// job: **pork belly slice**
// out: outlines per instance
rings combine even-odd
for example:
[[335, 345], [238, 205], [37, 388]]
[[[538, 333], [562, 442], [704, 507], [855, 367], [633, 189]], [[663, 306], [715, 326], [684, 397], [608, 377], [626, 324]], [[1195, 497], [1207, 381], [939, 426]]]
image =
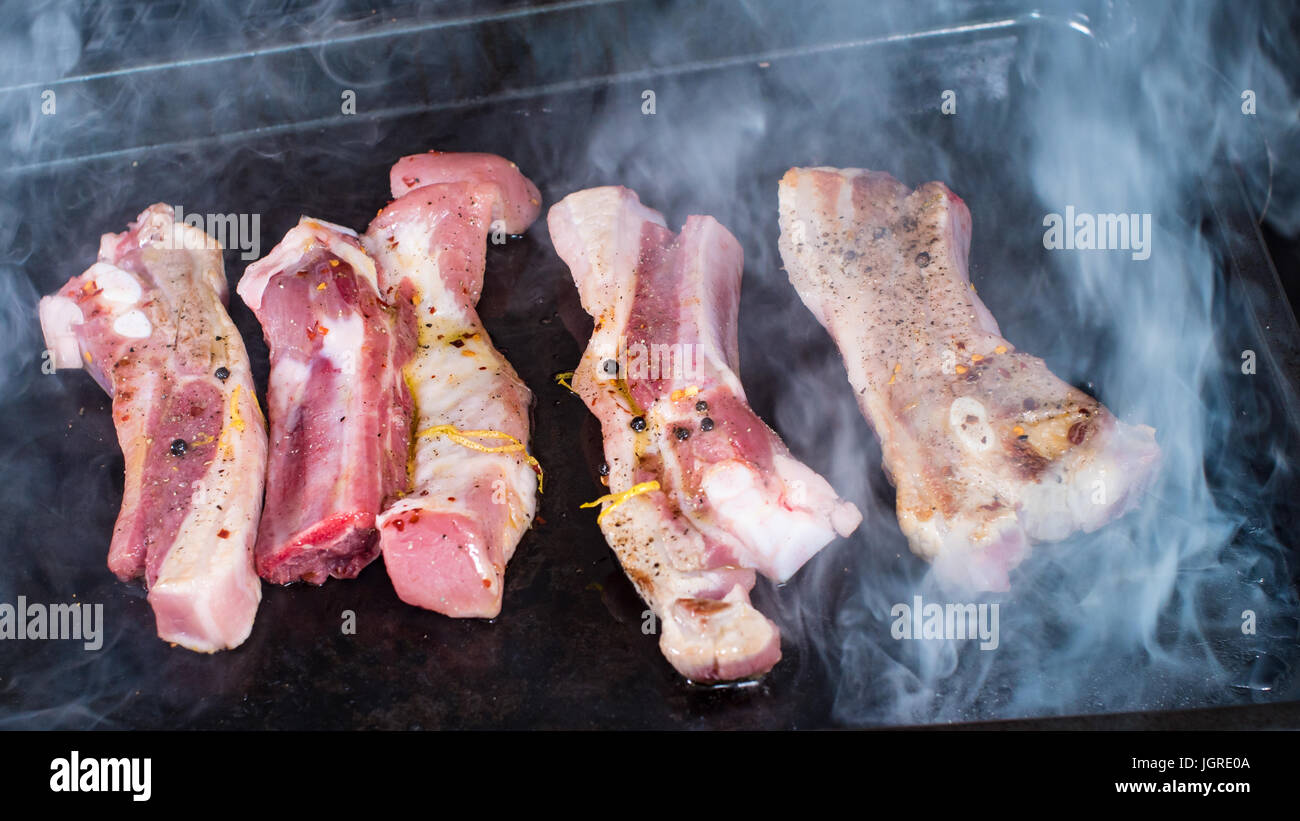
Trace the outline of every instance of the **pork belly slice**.
[[108, 567], [123, 580], [144, 577], [160, 638], [203, 653], [241, 645], [250, 632], [262, 591], [253, 563], [253, 547], [261, 508], [267, 449], [265, 422], [259, 408], [244, 343], [225, 310], [228, 295], [220, 245], [196, 228], [175, 221], [173, 207], [157, 203], [144, 211], [125, 233], [103, 235], [97, 263], [40, 303], [40, 317], [46, 342], [59, 368], [85, 368], [112, 398], [112, 414], [126, 464], [123, 502], [109, 550]]
[[263, 579], [282, 584], [303, 580], [321, 585], [328, 577], [353, 578], [380, 553], [375, 519], [384, 504], [404, 488], [412, 403], [400, 370], [412, 347], [413, 334], [398, 333], [395, 312], [381, 301], [375, 263], [362, 248], [354, 231], [305, 216], [269, 255], [248, 267], [236, 290], [260, 320], [270, 352], [271, 366], [268, 394], [270, 445], [266, 500], [256, 546], [256, 567]]
[[392, 583], [402, 601], [452, 616], [493, 618], [500, 613], [505, 566], [535, 515], [540, 469], [528, 453], [532, 394], [492, 343], [475, 310], [482, 288], [489, 231], [522, 234], [538, 215], [541, 195], [513, 164], [495, 155], [430, 153], [402, 158], [391, 171], [394, 200], [374, 219], [361, 243], [378, 264], [383, 297], [397, 308], [399, 325], [413, 336], [417, 345], [403, 372], [414, 402], [414, 432], [405, 495], [379, 515], [380, 547]]
[[655, 481], [659, 488], [607, 507], [600, 528], [640, 593], [664, 623], [660, 649], [681, 673], [695, 680], [735, 679], [766, 672], [780, 657], [778, 629], [749, 604], [754, 570], [783, 582], [832, 539], [852, 532], [862, 519], [855, 506], [838, 498], [826, 481], [793, 457], [777, 435], [750, 410], [738, 377], [737, 318], [743, 257], [738, 241], [711, 217], [690, 216], [679, 236], [667, 229], [662, 215], [642, 205], [634, 192], [618, 186], [573, 193], [550, 210], [548, 221], [555, 248], [571, 269], [585, 310], [595, 318], [594, 333], [573, 379], [573, 388], [601, 421], [611, 493], [619, 494]]
[[780, 180], [780, 251], [790, 279], [805, 304], [837, 342], [862, 411], [881, 441], [885, 470], [897, 489], [897, 519], [914, 552], [933, 561], [942, 580], [979, 589], [1006, 590], [1010, 572], [1026, 555], [1031, 542], [1061, 539], [1078, 530], [1091, 532], [1137, 506], [1158, 471], [1159, 453], [1153, 428], [1123, 424], [1093, 398], [1055, 377], [1041, 359], [1014, 350], [969, 281], [967, 263], [972, 221], [966, 205], [942, 183], [930, 182], [912, 191], [887, 174], [859, 169], [793, 168]]

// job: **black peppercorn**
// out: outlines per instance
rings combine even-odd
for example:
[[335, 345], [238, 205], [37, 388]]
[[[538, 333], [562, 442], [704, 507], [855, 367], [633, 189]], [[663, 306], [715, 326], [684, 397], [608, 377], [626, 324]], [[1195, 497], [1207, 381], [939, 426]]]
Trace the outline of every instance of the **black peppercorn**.
[[609, 466], [606, 462], [602, 461], [598, 468], [598, 472], [601, 477], [608, 476], [609, 472]]
[[187, 449], [187, 442], [183, 439], [178, 438], [173, 440], [170, 446], [170, 452], [175, 456], [183, 456]]
[[711, 431], [714, 427], [714, 421], [710, 417], [706, 417], [701, 420], [701, 430], [706, 432]]
[[215, 370], [215, 375], [219, 380], [224, 381], [229, 378], [230, 372], [228, 368], [223, 365]]
[[695, 410], [699, 412], [703, 413], [708, 411], [708, 403], [704, 400], [700, 400], [695, 403]]
[[603, 373], [609, 376], [617, 376], [619, 368], [617, 361], [613, 359], [607, 359], [602, 362], [601, 369]]
[[633, 430], [639, 432], [644, 431], [647, 426], [645, 419], [640, 416], [636, 416], [631, 421], [630, 425]]
[[674, 430], [675, 437], [680, 441], [684, 441], [690, 437], [690, 433], [689, 429], [682, 427], [676, 427]]

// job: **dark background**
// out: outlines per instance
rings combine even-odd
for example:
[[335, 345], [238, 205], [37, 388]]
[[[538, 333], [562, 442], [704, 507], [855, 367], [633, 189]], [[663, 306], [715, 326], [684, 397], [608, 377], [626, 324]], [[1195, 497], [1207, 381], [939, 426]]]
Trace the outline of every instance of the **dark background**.
[[[808, 150], [803, 112], [817, 92], [800, 78], [829, 71], [867, 78], [890, 71], [893, 122], [875, 137], [894, 147], [895, 174], [914, 183], [935, 174], [918, 133], [971, 158], [949, 181], [976, 214], [972, 277], [999, 319], [1028, 350], [1047, 350], [1071, 320], [1047, 328], [1015, 296], [1025, 283], [981, 279], [981, 273], [1022, 266], [1043, 211], [999, 132], [936, 120], [916, 101], [959, 76], [965, 105], [993, 121], [1011, 116], [1028, 80], [1007, 63], [1045, 58], [1075, 12], [1063, 3], [1034, 18], [1020, 4], [974, 3], [961, 7], [970, 19], [1011, 21], [1001, 28], [889, 41], [897, 21], [833, 2], [799, 26], [783, 3], [703, 3], [695, 13], [671, 4], [463, 2], [430, 4], [318, 3], [66, 5], [80, 45], [19, 54], [46, 4], [7, 8], [9, 56], [0, 109], [11, 116], [0, 228], [10, 362], [3, 366], [0, 600], [103, 602], [107, 627], [104, 650], [87, 654], [72, 642], [0, 643], [0, 728], [795, 728], [833, 726], [839, 659], [827, 659], [809, 637], [825, 630], [852, 580], [899, 564], [914, 575], [921, 567], [893, 531], [882, 544], [860, 536], [830, 546], [802, 575], [806, 583], [756, 589], [758, 605], [784, 615], [785, 659], [760, 683], [728, 688], [699, 688], [680, 680], [640, 629], [642, 607], [581, 503], [599, 495], [597, 427], [580, 403], [552, 380], [579, 358], [590, 324], [539, 220], [524, 238], [490, 251], [481, 313], [492, 336], [536, 394], [533, 451], [548, 471], [539, 517], [508, 568], [504, 611], [494, 622], [451, 620], [398, 602], [378, 561], [355, 581], [265, 590], [253, 636], [239, 650], [205, 657], [158, 642], [143, 589], [114, 580], [102, 565], [120, 497], [122, 464], [103, 393], [82, 373], [41, 376], [33, 303], [92, 262], [101, 232], [118, 230], [152, 201], [184, 202], [188, 211], [261, 213], [263, 254], [305, 213], [361, 229], [387, 198], [387, 167], [400, 155], [429, 149], [493, 151], [513, 159], [538, 184], [548, 204], [583, 186], [624, 181], [676, 225], [689, 213], [713, 213], [743, 241], [747, 262], [742, 308], [742, 376], [759, 416], [775, 419], [785, 362], [834, 362], [834, 350], [807, 313], [792, 309], [774, 331], [745, 319], [797, 301], [775, 262], [775, 181], [792, 161], [833, 163], [860, 143], [850, 102]], [[1256, 154], [1230, 158], [1205, 181], [1222, 217], [1205, 229], [1215, 242], [1240, 252], [1228, 280], [1248, 284], [1226, 298], [1244, 319], [1231, 330], [1274, 351], [1284, 377], [1274, 402], [1289, 402], [1284, 382], [1300, 374], [1294, 325], [1276, 278], [1295, 305], [1300, 244], [1266, 220], [1255, 234], [1264, 197], [1248, 168]], [[1241, 662], [1239, 686], [1211, 697], [1192, 690], [1122, 715], [1080, 703], [1077, 717], [1044, 717], [982, 726], [1122, 727], [1300, 727], [1291, 656], [1272, 649], [1267, 687], [1251, 687], [1261, 657]], [[746, 89], [773, 113], [751, 152], [759, 160], [727, 188], [691, 187], [675, 176], [670, 118], [644, 119], [639, 110], [641, 88], [657, 88], [659, 110], [731, 113], [734, 89]], [[636, 151], [594, 165], [581, 147], [610, 110], [623, 111]], [[256, 322], [236, 297], [230, 307], [265, 387], [267, 357]], [[821, 472], [836, 459], [829, 443], [787, 432], [792, 449]], [[852, 407], [843, 372], [817, 371], [829, 403]], [[34, 102], [48, 85], [70, 116], [41, 121]], [[875, 470], [879, 448], [858, 416], [852, 434]], [[672, 50], [648, 35], [671, 11], [677, 36]], [[357, 89], [359, 115], [339, 117], [337, 89]], [[1084, 367], [1048, 358], [1065, 379], [1085, 383]], [[247, 263], [232, 251], [225, 256], [232, 284]], [[343, 611], [356, 612], [358, 635], [339, 633]], [[950, 8], [908, 24], [942, 27]], [[821, 52], [818, 44], [856, 40], [858, 45]], [[966, 719], [1003, 718], [995, 705]], [[377, 62], [387, 67], [382, 82], [366, 79]], [[1294, 190], [1270, 193], [1294, 209]], [[1296, 636], [1281, 630], [1279, 644], [1293, 650]], [[810, 591], [825, 607], [808, 609]]]

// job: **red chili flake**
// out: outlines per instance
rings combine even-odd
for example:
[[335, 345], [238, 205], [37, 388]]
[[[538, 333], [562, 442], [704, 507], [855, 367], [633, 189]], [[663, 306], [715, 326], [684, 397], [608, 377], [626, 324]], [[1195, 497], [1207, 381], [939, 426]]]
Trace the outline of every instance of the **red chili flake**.
[[490, 588], [491, 586], [491, 580], [486, 578], [482, 580], [483, 582], [483, 587], [486, 588]]
[[393, 524], [396, 530], [400, 532], [404, 530], [405, 524], [403, 520], [399, 519], [395, 519]]
[[217, 537], [224, 539], [228, 538], [230, 534], [228, 529], [223, 528], [218, 532]]

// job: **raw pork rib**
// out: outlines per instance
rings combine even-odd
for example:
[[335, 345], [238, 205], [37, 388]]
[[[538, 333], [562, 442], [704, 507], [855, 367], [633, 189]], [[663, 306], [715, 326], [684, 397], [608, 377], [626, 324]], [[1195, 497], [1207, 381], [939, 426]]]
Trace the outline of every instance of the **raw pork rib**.
[[400, 369], [413, 349], [413, 334], [397, 334], [395, 313], [379, 299], [376, 266], [349, 229], [304, 217], [268, 256], [249, 266], [237, 290], [261, 322], [272, 358], [268, 392], [270, 449], [266, 502], [256, 546], [257, 572], [275, 584], [304, 580], [319, 584], [329, 577], [353, 578], [380, 553], [375, 520], [384, 503], [404, 488], [412, 404]]
[[1010, 570], [1024, 558], [1030, 541], [1062, 539], [1077, 530], [1092, 531], [1136, 506], [1156, 472], [1160, 456], [1152, 428], [1122, 424], [1099, 402], [1055, 377], [1040, 359], [1015, 351], [969, 283], [967, 265], [971, 220], [965, 204], [943, 184], [931, 181], [912, 192], [888, 174], [857, 169], [792, 168], [779, 185], [782, 259], [799, 296], [839, 345], [859, 406], [881, 440], [885, 470], [897, 488], [897, 519], [914, 552], [934, 562], [941, 579], [979, 589], [1007, 590]]
[[415, 405], [415, 430], [406, 494], [378, 517], [381, 552], [394, 587], [403, 601], [452, 616], [493, 618], [500, 613], [505, 567], [535, 513], [540, 471], [525, 449], [529, 439], [531, 394], [504, 357], [494, 348], [474, 309], [482, 289], [488, 233], [522, 234], [540, 212], [540, 194], [512, 163], [494, 155], [429, 153], [402, 158], [392, 169], [390, 183], [395, 200], [375, 218], [361, 242], [379, 266], [383, 297], [398, 310], [400, 326], [417, 337], [417, 348], [404, 373]]
[[261, 506], [267, 446], [265, 424], [257, 401], [244, 343], [224, 308], [228, 296], [220, 246], [202, 231], [175, 220], [173, 207], [158, 203], [143, 212], [127, 232], [102, 236], [98, 262], [39, 305], [46, 343], [60, 368], [84, 367], [111, 396], [114, 421], [125, 460], [124, 499], [109, 552], [109, 568], [123, 580], [144, 575], [160, 638], [205, 653], [240, 645], [249, 634], [262, 592], [253, 564], [253, 547]]
[[[749, 408], [737, 375], [737, 318], [743, 257], [737, 240], [711, 217], [691, 216], [676, 237], [658, 213], [642, 205], [634, 192], [617, 186], [572, 193], [549, 211], [548, 222], [555, 249], [570, 267], [585, 310], [596, 320], [593, 335], [573, 378], [573, 387], [602, 423], [611, 501], [597, 521], [638, 592], [662, 621], [661, 650], [676, 669], [691, 680], [727, 680], [763, 674], [781, 658], [778, 628], [752, 607], [748, 594], [755, 581], [754, 570], [783, 582], [833, 538], [853, 532], [862, 518], [854, 505], [839, 499], [825, 480], [791, 456], [784, 444]], [[619, 497], [640, 485], [642, 493]]]

